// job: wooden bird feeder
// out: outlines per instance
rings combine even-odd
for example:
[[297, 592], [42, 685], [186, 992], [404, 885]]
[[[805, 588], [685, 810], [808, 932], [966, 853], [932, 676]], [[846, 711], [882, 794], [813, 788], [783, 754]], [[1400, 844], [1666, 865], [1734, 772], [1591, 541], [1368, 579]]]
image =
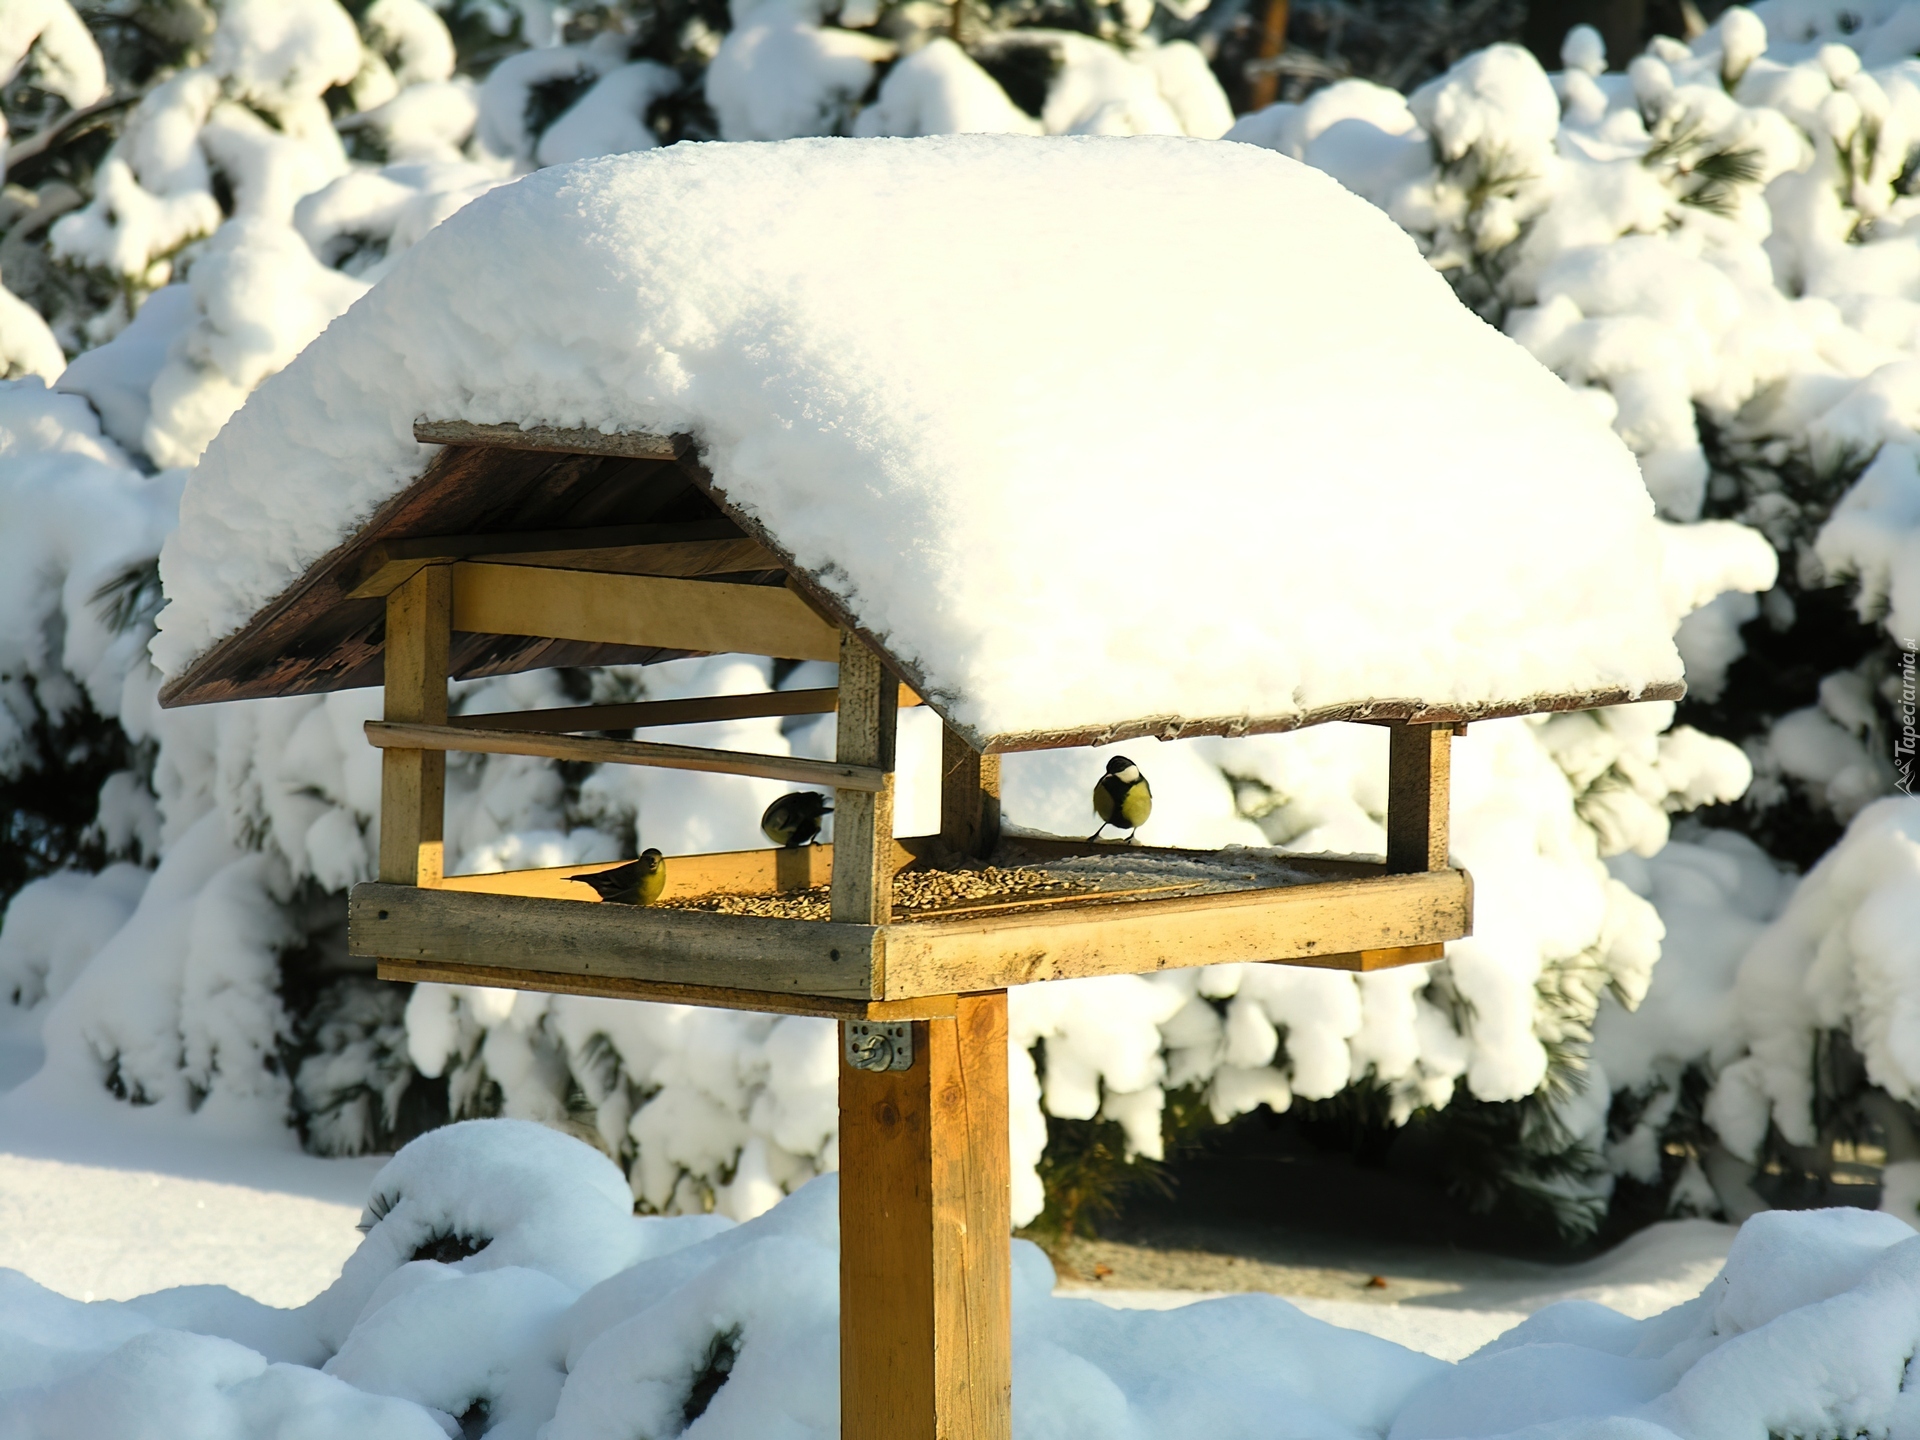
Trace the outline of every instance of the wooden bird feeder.
[[[842, 1433], [846, 1440], [1006, 1440], [1011, 1427], [1006, 987], [1029, 982], [1233, 962], [1272, 962], [1362, 971], [1433, 960], [1472, 927], [1472, 880], [1448, 861], [1449, 738], [1472, 719], [1675, 696], [1678, 686], [1541, 698], [1462, 709], [1407, 700], [1366, 702], [1304, 716], [1185, 721], [1154, 717], [1100, 728], [970, 738], [945, 730], [939, 835], [893, 839], [894, 741], [897, 706], [920, 704], [924, 680], [769, 533], [729, 503], [698, 460], [692, 437], [420, 422], [416, 438], [443, 446], [420, 476], [275, 600], [166, 686], [166, 705], [385, 686], [384, 718], [365, 727], [383, 757], [378, 880], [351, 893], [351, 950], [377, 959], [381, 977], [828, 1016], [845, 1022], [840, 1084]], [[1386, 724], [1390, 731], [1386, 857], [1380, 862], [1199, 852], [999, 834], [999, 752], [1161, 736], [1261, 733], [1331, 719]], [[570, 879], [592, 865], [457, 876], [442, 872], [445, 755], [456, 750], [761, 776], [834, 791], [834, 845], [671, 857], [663, 907], [608, 906]], [[839, 664], [838, 689], [449, 717], [447, 681], [548, 667], [628, 664], [723, 651]], [[1118, 853], [1128, 859], [1125, 882], [901, 913], [894, 904], [897, 875], [967, 856], [1038, 867]], [[833, 762], [601, 738], [608, 730], [837, 710], [837, 753]], [[776, 896], [829, 884], [830, 919], [669, 908], [676, 895]]]

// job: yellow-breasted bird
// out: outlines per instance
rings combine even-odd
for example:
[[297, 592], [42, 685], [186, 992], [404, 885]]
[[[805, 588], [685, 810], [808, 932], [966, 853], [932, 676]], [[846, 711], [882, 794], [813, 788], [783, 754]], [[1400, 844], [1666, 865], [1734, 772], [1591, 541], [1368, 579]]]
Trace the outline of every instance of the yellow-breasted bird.
[[822, 817], [832, 812], [828, 796], [818, 792], [795, 792], [779, 797], [768, 806], [762, 816], [761, 825], [764, 834], [777, 845], [786, 848], [797, 848], [811, 843], [820, 834]]
[[634, 861], [612, 869], [571, 876], [570, 880], [593, 887], [604, 902], [644, 906], [654, 904], [662, 894], [666, 881], [666, 869], [663, 855], [658, 849], [648, 848]]
[[1105, 772], [1092, 791], [1093, 808], [1102, 823], [1089, 840], [1096, 840], [1108, 826], [1129, 828], [1129, 841], [1134, 838], [1133, 832], [1150, 817], [1152, 806], [1152, 795], [1147, 781], [1135, 763], [1123, 756], [1115, 756], [1108, 763]]

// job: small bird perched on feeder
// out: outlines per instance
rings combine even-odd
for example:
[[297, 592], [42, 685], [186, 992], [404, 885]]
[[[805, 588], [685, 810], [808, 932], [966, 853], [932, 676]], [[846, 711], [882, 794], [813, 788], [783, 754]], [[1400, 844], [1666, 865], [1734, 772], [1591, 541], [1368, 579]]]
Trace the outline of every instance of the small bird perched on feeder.
[[1135, 763], [1123, 756], [1115, 756], [1108, 763], [1105, 773], [1095, 785], [1092, 795], [1093, 808], [1102, 823], [1089, 839], [1095, 841], [1108, 826], [1129, 828], [1129, 842], [1137, 828], [1149, 818], [1152, 808], [1152, 794], [1147, 781]]
[[571, 876], [569, 880], [592, 887], [605, 902], [642, 906], [654, 904], [663, 892], [666, 880], [666, 869], [662, 852], [649, 847], [634, 861], [612, 869]]
[[827, 795], [812, 791], [791, 793], [780, 797], [771, 803], [763, 813], [761, 825], [764, 834], [781, 848], [798, 848], [813, 842], [820, 832], [822, 817], [833, 812]]

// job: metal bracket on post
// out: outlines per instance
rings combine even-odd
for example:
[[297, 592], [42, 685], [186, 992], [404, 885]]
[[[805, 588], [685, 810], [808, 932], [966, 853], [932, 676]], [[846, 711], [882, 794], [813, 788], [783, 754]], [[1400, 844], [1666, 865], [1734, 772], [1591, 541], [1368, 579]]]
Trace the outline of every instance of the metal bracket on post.
[[889, 1023], [850, 1021], [843, 1024], [843, 1050], [846, 1063], [854, 1069], [873, 1072], [910, 1070], [913, 1063], [912, 1026], [910, 1022]]

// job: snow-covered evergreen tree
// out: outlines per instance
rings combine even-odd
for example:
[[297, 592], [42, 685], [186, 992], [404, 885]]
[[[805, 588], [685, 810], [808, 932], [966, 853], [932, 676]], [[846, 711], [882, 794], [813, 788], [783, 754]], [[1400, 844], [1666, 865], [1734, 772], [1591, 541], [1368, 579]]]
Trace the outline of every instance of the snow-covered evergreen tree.
[[[154, 568], [186, 468], [235, 409], [441, 218], [527, 169], [677, 141], [987, 131], [1222, 136], [1234, 120], [1201, 48], [1208, 12], [1152, 4], [706, 3], [561, 7], [543, 1], [127, 0], [0, 0], [0, 66], [12, 135], [0, 247], [0, 447], [0, 776], [28, 834], [0, 938], [0, 998], [38, 1018], [49, 1052], [39, 1094], [159, 1108], [333, 1153], [379, 1148], [444, 1117], [503, 1112], [576, 1128], [621, 1160], [646, 1206], [752, 1213], [833, 1161], [833, 1036], [827, 1023], [446, 987], [385, 987], [345, 957], [342, 892], [369, 872], [378, 764], [357, 733], [374, 700], [363, 692], [160, 713], [148, 659]], [[1240, 121], [1233, 133], [1328, 169], [1412, 231], [1467, 299], [1613, 416], [1671, 525], [1667, 595], [1694, 690], [1683, 715], [1664, 705], [1478, 726], [1457, 746], [1456, 853], [1478, 880], [1483, 931], [1436, 966], [1365, 977], [1245, 966], [1031, 987], [1013, 1001], [1016, 1213], [1037, 1214], [1045, 1118], [1119, 1125], [1123, 1151], [1159, 1156], [1167, 1092], [1188, 1090], [1213, 1119], [1366, 1092], [1383, 1126], [1446, 1113], [1492, 1137], [1481, 1186], [1534, 1197], [1570, 1230], [1597, 1224], [1617, 1170], [1697, 1208], [1729, 1203], [1705, 1178], [1712, 1152], [1764, 1162], [1726, 1100], [1748, 1031], [1731, 1016], [1728, 946], [1772, 920], [1790, 887], [1762, 850], [1722, 831], [1670, 842], [1671, 816], [1705, 807], [1802, 864], [1891, 782], [1883, 611], [1898, 635], [1911, 456], [1900, 387], [1919, 338], [1900, 287], [1918, 249], [1903, 230], [1912, 61], [1820, 42], [1825, 9], [1735, 11], [1692, 48], [1665, 41], [1617, 75], [1580, 32], [1554, 77], [1510, 46], [1480, 51], [1410, 96], [1352, 79]], [[460, 870], [559, 864], [623, 854], [638, 827], [669, 852], [757, 845], [758, 789], [713, 777], [569, 772], [531, 758], [462, 756], [450, 766], [448, 858]], [[1156, 839], [1376, 853], [1383, 847], [1384, 742], [1366, 726], [1155, 747]], [[456, 687], [455, 705], [477, 709], [831, 683], [829, 671], [724, 657], [631, 671], [532, 674]], [[1008, 814], [1068, 834], [1085, 822], [1084, 756], [1009, 757]], [[825, 755], [829, 720], [715, 725], [698, 742]], [[933, 731], [915, 720], [903, 734], [903, 824], [931, 829]], [[1723, 1019], [1627, 1059], [1703, 1004]], [[1863, 620], [1842, 614], [1828, 578], [1858, 574]]]

